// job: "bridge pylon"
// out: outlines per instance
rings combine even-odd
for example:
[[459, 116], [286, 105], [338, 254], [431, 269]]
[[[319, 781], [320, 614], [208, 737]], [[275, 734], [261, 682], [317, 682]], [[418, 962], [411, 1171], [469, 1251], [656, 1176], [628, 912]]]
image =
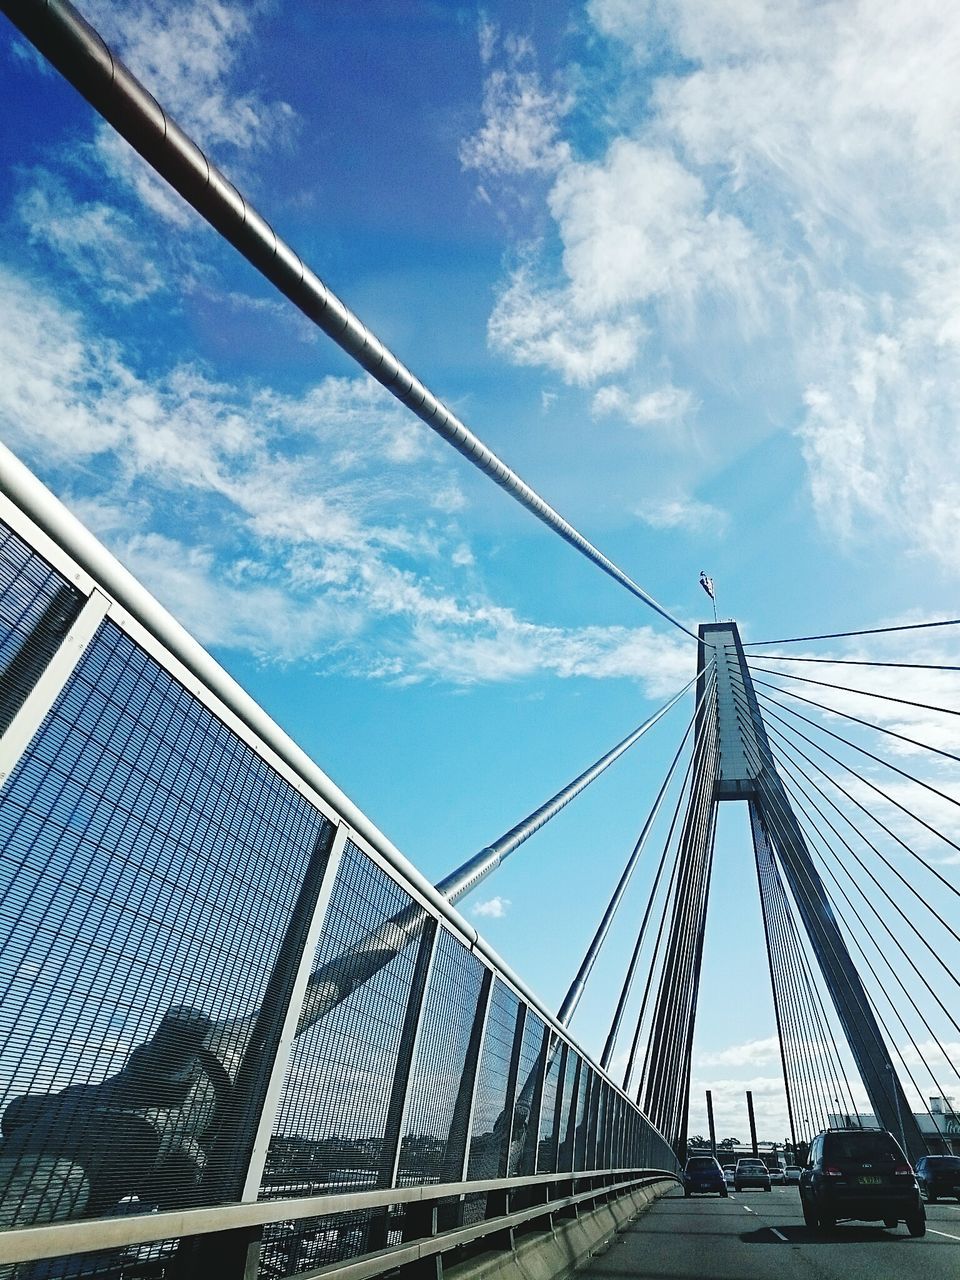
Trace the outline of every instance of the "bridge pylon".
[[702, 624], [699, 631], [700, 694], [715, 680], [714, 693], [705, 699], [695, 727], [694, 771], [681, 845], [681, 869], [648, 1049], [643, 1108], [680, 1152], [685, 1146], [692, 1043], [718, 804], [729, 800], [748, 803], [756, 860], [761, 875], [776, 867], [786, 881], [877, 1121], [904, 1142], [908, 1157], [915, 1161], [927, 1148], [902, 1087], [865, 990], [850, 955], [788, 795], [776, 766], [735, 622]]

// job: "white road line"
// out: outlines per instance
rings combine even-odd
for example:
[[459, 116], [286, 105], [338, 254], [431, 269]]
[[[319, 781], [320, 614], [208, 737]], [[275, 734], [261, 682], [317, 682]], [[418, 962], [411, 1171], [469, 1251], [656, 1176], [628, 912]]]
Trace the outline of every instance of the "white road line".
[[952, 1234], [940, 1231], [927, 1227], [928, 1233], [936, 1234], [944, 1237], [960, 1241], [960, 1236], [952, 1235]]
[[771, 1227], [770, 1229], [775, 1236], [784, 1242], [788, 1242], [786, 1237], [776, 1229]]
[[744, 1210], [756, 1216], [756, 1212], [748, 1206], [743, 1205]]

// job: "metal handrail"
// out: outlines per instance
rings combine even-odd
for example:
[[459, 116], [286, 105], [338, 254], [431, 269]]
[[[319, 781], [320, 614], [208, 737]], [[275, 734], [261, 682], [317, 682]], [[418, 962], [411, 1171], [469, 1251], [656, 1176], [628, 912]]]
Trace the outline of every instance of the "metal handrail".
[[[608, 1194], [651, 1181], [679, 1181], [676, 1172], [657, 1169], [623, 1169], [557, 1173], [453, 1183], [433, 1184], [230, 1204], [200, 1208], [67, 1221], [15, 1228], [0, 1232], [0, 1264], [20, 1263], [73, 1254], [162, 1242], [176, 1238], [247, 1229], [279, 1222], [415, 1203], [423, 1204], [454, 1197], [497, 1191], [517, 1192], [526, 1188], [556, 1184], [567, 1186], [589, 1180], [603, 1184], [511, 1213], [501, 1215], [431, 1237], [428, 1252], [437, 1252], [436, 1243], [443, 1239], [443, 1249], [600, 1195]], [[411, 1248], [410, 1240], [396, 1249]]]

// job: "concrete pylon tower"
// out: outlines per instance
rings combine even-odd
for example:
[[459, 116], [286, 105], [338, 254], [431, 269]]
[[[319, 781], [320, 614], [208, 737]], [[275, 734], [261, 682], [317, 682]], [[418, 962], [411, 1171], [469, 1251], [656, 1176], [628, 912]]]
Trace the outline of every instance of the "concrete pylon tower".
[[[702, 807], [704, 790], [712, 791], [712, 811], [719, 802], [738, 800], [748, 802], [756, 858], [774, 857], [788, 885], [878, 1122], [904, 1141], [909, 1159], [916, 1160], [927, 1148], [905, 1096], [868, 999], [848, 951], [773, 758], [737, 628], [731, 621], [700, 626], [699, 663], [704, 688], [715, 659], [715, 696], [709, 697], [696, 725], [695, 774], [689, 809]], [[668, 1103], [656, 1072], [647, 1072], [644, 1105], [651, 1117], [673, 1122], [664, 1132], [681, 1146], [685, 1140], [685, 1122]], [[656, 1008], [647, 1063], [674, 1062], [682, 1075], [689, 1082], [689, 1048], [678, 1061], [677, 1046], [665, 1042], [669, 1020]], [[677, 984], [661, 979], [658, 1004], [677, 998]], [[681, 930], [685, 907], [677, 904], [671, 924], [671, 944]], [[695, 908], [698, 915], [704, 917], [709, 873]], [[695, 1002], [699, 972], [681, 990]], [[684, 1021], [687, 1040], [692, 1042], [693, 1007]], [[714, 821], [708, 822], [711, 845], [704, 858], [710, 864]], [[699, 966], [700, 946], [696, 947], [694, 959]], [[711, 776], [698, 778], [707, 769]]]

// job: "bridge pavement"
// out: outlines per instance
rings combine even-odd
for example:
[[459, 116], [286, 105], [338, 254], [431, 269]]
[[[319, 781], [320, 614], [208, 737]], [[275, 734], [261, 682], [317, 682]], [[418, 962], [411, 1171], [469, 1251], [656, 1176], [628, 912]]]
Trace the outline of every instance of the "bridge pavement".
[[842, 1223], [828, 1236], [822, 1236], [804, 1227], [795, 1186], [764, 1192], [731, 1193], [726, 1200], [714, 1197], [685, 1197], [676, 1191], [655, 1203], [580, 1274], [590, 1280], [870, 1280], [955, 1280], [960, 1273], [960, 1206], [951, 1202], [927, 1206], [927, 1235], [913, 1240], [902, 1225], [893, 1231], [868, 1223]]

